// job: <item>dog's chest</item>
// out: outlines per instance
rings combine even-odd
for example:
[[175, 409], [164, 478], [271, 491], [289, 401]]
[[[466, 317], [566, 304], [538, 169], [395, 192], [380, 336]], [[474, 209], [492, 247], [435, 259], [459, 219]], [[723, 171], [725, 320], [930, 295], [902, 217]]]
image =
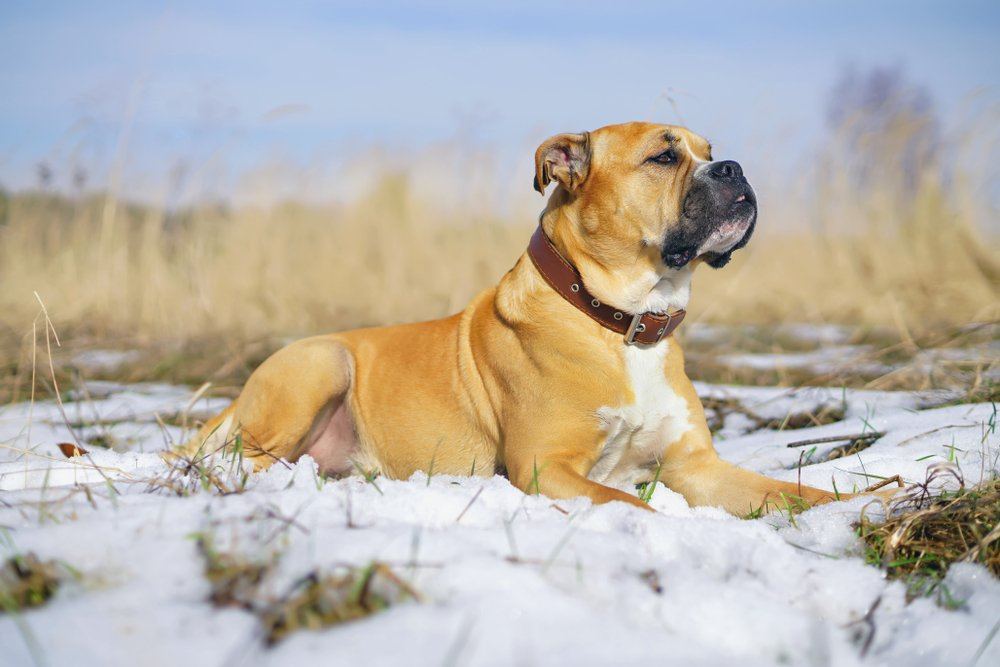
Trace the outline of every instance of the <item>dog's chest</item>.
[[603, 406], [596, 411], [600, 426], [606, 436], [599, 459], [590, 472], [589, 479], [610, 485], [647, 481], [651, 479], [664, 449], [691, 428], [687, 403], [668, 383], [665, 373], [665, 359], [670, 343], [669, 339], [653, 347], [627, 346], [624, 352], [625, 371], [635, 399], [631, 404], [615, 406]]

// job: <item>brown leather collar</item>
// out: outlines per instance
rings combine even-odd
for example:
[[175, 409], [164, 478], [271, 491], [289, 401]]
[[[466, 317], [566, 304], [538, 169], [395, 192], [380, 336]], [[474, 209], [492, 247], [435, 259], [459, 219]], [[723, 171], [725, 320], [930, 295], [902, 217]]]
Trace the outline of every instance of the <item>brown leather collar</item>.
[[679, 310], [671, 314], [640, 313], [632, 315], [602, 303], [588, 292], [578, 272], [558, 251], [539, 224], [529, 243], [528, 254], [536, 268], [548, 284], [567, 301], [606, 328], [623, 335], [625, 344], [655, 344], [672, 333], [685, 317], [687, 311]]

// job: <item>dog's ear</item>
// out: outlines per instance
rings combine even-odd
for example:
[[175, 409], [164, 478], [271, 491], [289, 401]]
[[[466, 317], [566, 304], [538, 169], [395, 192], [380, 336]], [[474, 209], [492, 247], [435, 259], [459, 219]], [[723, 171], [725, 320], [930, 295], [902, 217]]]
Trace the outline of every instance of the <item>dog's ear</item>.
[[535, 168], [534, 189], [543, 194], [547, 185], [554, 179], [571, 192], [579, 187], [587, 177], [591, 158], [590, 135], [587, 131], [579, 134], [561, 134], [549, 138], [538, 147], [535, 154]]

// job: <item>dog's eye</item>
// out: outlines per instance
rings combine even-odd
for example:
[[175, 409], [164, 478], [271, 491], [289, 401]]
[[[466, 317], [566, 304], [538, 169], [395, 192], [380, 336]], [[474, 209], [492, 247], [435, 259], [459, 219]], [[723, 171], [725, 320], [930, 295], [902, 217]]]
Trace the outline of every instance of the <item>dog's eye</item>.
[[669, 149], [661, 153], [648, 159], [648, 161], [664, 165], [672, 164], [677, 162], [677, 157], [676, 153], [673, 149]]

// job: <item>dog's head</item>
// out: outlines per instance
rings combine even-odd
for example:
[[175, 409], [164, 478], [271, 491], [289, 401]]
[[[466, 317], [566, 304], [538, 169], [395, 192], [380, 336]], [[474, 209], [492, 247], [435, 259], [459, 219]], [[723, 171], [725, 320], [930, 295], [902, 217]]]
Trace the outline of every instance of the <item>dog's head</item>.
[[646, 271], [661, 277], [703, 261], [716, 269], [726, 264], [734, 251], [746, 245], [754, 229], [757, 213], [756, 197], [736, 161], [713, 161], [709, 142], [685, 128], [647, 123], [630, 123], [604, 127], [588, 133], [556, 135], [541, 144], [535, 154], [535, 188], [541, 193], [552, 180], [559, 183], [546, 208], [546, 215], [553, 213], [568, 221], [556, 223], [573, 228], [563, 233], [562, 243], [576, 260], [601, 265], [609, 273]]

